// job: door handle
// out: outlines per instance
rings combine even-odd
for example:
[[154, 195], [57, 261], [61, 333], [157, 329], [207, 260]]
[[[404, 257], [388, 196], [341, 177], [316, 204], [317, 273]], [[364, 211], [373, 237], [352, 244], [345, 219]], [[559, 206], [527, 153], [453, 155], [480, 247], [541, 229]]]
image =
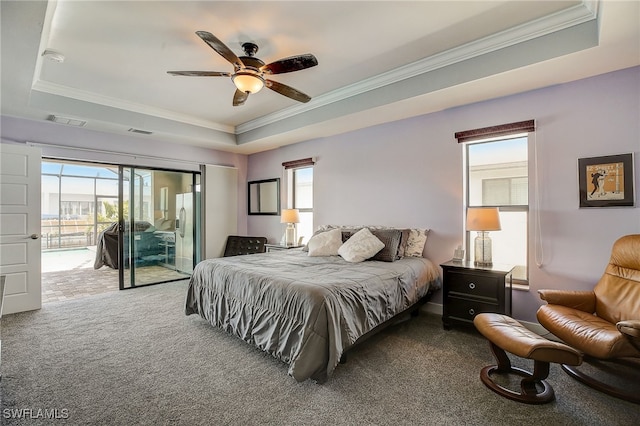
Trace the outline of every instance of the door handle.
[[179, 212], [179, 221], [180, 223], [179, 234], [183, 239], [185, 235], [185, 227], [187, 218], [186, 217], [186, 211], [184, 207], [182, 207]]
[[35, 240], [39, 239], [39, 235], [34, 233], [35, 234], [32, 234], [31, 233], [30, 238]]

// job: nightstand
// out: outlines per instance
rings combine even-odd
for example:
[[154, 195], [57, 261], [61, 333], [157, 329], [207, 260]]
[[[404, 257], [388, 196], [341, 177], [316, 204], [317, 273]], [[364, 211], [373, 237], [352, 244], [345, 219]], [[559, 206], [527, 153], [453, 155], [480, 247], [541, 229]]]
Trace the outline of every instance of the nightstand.
[[442, 319], [444, 328], [449, 329], [452, 324], [467, 325], [472, 325], [475, 315], [482, 312], [490, 312], [499, 313], [511, 316], [512, 312], [512, 275], [513, 265], [504, 265], [496, 264], [489, 266], [477, 266], [472, 262], [450, 261], [440, 265], [443, 270], [443, 314]]
[[287, 246], [276, 244], [265, 244], [266, 252], [270, 252], [275, 251], [292, 249], [304, 247], [302, 246], [304, 245]]

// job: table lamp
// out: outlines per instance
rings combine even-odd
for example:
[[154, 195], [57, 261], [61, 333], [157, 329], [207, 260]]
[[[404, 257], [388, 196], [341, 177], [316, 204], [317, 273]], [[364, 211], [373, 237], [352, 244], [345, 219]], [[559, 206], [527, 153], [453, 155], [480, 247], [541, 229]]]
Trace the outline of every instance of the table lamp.
[[281, 215], [281, 223], [286, 223], [287, 225], [285, 232], [285, 244], [288, 246], [292, 246], [297, 243], [296, 230], [296, 226], [295, 224], [300, 222], [299, 213], [298, 209], [283, 209]]
[[469, 207], [467, 210], [467, 216], [466, 227], [468, 231], [477, 231], [477, 235], [474, 241], [474, 250], [475, 264], [481, 266], [488, 266], [492, 265], [492, 255], [491, 240], [488, 235], [488, 231], [495, 231], [501, 229], [498, 207]]

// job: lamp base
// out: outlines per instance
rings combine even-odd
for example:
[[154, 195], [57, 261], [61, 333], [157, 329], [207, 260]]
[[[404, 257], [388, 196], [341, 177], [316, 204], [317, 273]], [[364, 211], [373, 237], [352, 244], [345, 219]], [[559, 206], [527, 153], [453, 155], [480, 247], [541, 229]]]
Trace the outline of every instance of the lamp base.
[[296, 233], [296, 228], [294, 223], [288, 223], [285, 232], [285, 244], [288, 246], [292, 246], [296, 245], [297, 240]]
[[477, 235], [474, 241], [474, 264], [478, 266], [492, 266], [492, 257], [491, 240], [488, 235], [488, 231], [478, 231]]

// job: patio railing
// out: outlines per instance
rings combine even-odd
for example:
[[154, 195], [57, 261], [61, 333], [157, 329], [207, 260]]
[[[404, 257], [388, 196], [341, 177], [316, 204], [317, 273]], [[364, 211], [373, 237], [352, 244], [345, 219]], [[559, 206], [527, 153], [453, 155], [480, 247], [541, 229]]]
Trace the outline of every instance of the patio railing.
[[101, 222], [95, 223], [91, 220], [81, 219], [57, 220], [51, 219], [41, 220], [41, 249], [73, 248], [91, 246], [96, 245], [97, 235], [113, 222]]

